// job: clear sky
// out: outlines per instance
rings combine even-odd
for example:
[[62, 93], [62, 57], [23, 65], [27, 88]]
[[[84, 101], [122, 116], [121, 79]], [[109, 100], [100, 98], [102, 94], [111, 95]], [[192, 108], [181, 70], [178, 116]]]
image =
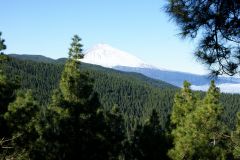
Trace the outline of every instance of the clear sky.
[[130, 53], [151, 64], [168, 69], [202, 74], [207, 72], [202, 64], [197, 63], [192, 53], [194, 49], [194, 43], [189, 40], [182, 40], [176, 35], [180, 32], [177, 27], [173, 22], [169, 21], [169, 17], [164, 13], [163, 8], [165, 0], [37, 0], [0, 0], [0, 7], [1, 11], [0, 18], [0, 30], [4, 34], [1, 36], [5, 39], [8, 48], [6, 53], [29, 54], [39, 54], [54, 58], [67, 57], [68, 50], [71, 38], [74, 34], [78, 34], [82, 38], [85, 50], [99, 43], [105, 43], [119, 49]]

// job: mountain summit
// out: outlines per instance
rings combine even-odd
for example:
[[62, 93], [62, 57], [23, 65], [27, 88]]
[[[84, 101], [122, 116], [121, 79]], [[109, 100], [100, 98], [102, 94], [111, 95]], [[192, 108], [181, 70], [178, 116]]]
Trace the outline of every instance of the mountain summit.
[[[186, 80], [193, 84], [192, 85], [192, 89], [197, 90], [202, 90], [206, 91], [209, 86], [210, 78], [206, 75], [200, 75], [183, 72], [173, 71], [155, 67], [146, 63], [140, 59], [128, 53], [112, 47], [106, 44], [99, 44], [88, 50], [85, 53], [84, 60], [83, 58], [82, 62], [98, 65], [105, 67], [127, 72], [133, 72], [140, 73], [148, 77], [164, 81], [176, 86], [181, 87], [185, 79]], [[220, 87], [221, 91], [224, 92], [236, 93], [240, 93], [240, 79], [238, 78], [220, 77], [215, 80], [218, 87]]]
[[86, 51], [84, 58], [82, 61], [86, 63], [94, 64], [99, 65], [110, 68], [113, 68], [117, 66], [137, 67], [138, 68], [156, 68], [154, 67], [143, 62], [143, 61], [136, 57], [128, 53], [112, 47], [110, 45], [106, 44], [97, 44], [97, 45], [90, 49]]

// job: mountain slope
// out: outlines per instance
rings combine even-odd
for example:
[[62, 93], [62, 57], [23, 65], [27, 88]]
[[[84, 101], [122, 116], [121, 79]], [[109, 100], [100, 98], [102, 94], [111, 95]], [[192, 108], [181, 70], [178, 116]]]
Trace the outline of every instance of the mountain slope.
[[95, 64], [100, 65], [104, 67], [112, 68], [116, 66], [124, 66], [133, 67], [146, 68], [150, 68], [154, 66], [152, 66], [147, 64], [138, 58], [128, 53], [114, 48], [106, 44], [99, 44], [95, 46], [87, 51], [86, 52], [83, 60], [82, 61], [86, 63]]
[[[170, 71], [150, 68], [142, 68], [130, 67], [118, 66], [113, 68], [115, 69], [127, 72], [135, 72], [140, 73], [151, 78], [163, 80], [164, 81], [174, 85], [177, 86], [181, 87], [183, 83], [184, 80], [186, 80], [197, 86], [208, 85], [209, 83], [213, 78], [210, 77], [206, 75], [200, 75], [182, 72], [174, 71]], [[213, 79], [215, 80], [217, 84], [239, 84], [240, 80], [240, 79], [236, 78], [228, 77], [218, 77], [217, 79]]]
[[[88, 72], [90, 77], [91, 77], [95, 80], [94, 85], [94, 89], [99, 95], [101, 103], [105, 110], [109, 110], [115, 105], [119, 106], [120, 110], [124, 113], [128, 127], [131, 128], [134, 123], [142, 123], [150, 113], [152, 109], [156, 109], [160, 114], [161, 124], [164, 126], [168, 119], [168, 116], [171, 111], [174, 94], [180, 90], [173, 86], [158, 80], [154, 80], [139, 74], [122, 72], [94, 65], [86, 64], [81, 64], [80, 69], [84, 72]], [[52, 91], [57, 87], [60, 76], [63, 69], [63, 63], [42, 63], [26, 60], [20, 60], [13, 58], [11, 61], [5, 64], [3, 69], [10, 79], [18, 75], [21, 81], [22, 90], [31, 89], [35, 97], [45, 107], [48, 103], [50, 99]], [[229, 126], [234, 127], [235, 122], [236, 112], [240, 111], [240, 95], [232, 94], [221, 94], [221, 100], [225, 108], [223, 117]]]
[[38, 62], [42, 62], [51, 63], [55, 62], [55, 60], [51, 58], [40, 55], [35, 55], [21, 54], [22, 55], [18, 54], [7, 54], [11, 57], [16, 58], [22, 60], [30, 60]]
[[[82, 72], [88, 72], [90, 77], [94, 80], [94, 89], [99, 95], [101, 103], [106, 110], [110, 110], [115, 105], [119, 106], [119, 107], [124, 114], [126, 119], [130, 120], [142, 122], [143, 118], [140, 117], [146, 117], [150, 114], [152, 109], [155, 109], [163, 116], [161, 117], [163, 125], [167, 120], [167, 115], [170, 113], [172, 102], [168, 100], [173, 98], [177, 88], [165, 82], [151, 79], [138, 73], [128, 73], [93, 65], [81, 63], [83, 64], [79, 66]], [[50, 101], [52, 91], [57, 87], [64, 65], [59, 63], [42, 63], [26, 60], [19, 60], [12, 57], [11, 61], [5, 64], [4, 71], [8, 76], [10, 78], [15, 78], [14, 74], [19, 76], [21, 84], [23, 90], [30, 89], [32, 90], [35, 98], [45, 107]]]
[[[113, 68], [117, 70], [128, 72], [133, 72], [140, 73], [151, 78], [158, 79], [179, 87], [181, 87], [185, 79], [195, 86], [191, 88], [198, 90], [206, 90], [205, 88], [209, 86], [210, 80], [213, 79], [206, 75], [200, 75], [168, 70], [155, 67], [150, 65], [126, 52], [121, 51], [110, 46], [105, 44], [100, 44], [87, 51], [83, 61], [87, 63], [99, 65], [110, 68]], [[224, 77], [218, 77], [218, 79], [214, 79], [216, 83], [220, 88], [222, 92], [233, 93], [240, 93], [240, 90], [236, 90], [236, 86], [240, 89], [240, 78]]]
[[[110, 46], [105, 44], [100, 44], [90, 49], [85, 53], [85, 57], [82, 61], [87, 63], [94, 64], [106, 67], [115, 69], [120, 71], [140, 73], [148, 77], [155, 79], [164, 81], [175, 86], [182, 87], [183, 81], [186, 80], [192, 83], [192, 89], [206, 91], [209, 86], [210, 78], [206, 75], [200, 75], [182, 72], [174, 71], [158, 68], [148, 64], [126, 52], [121, 51]], [[214, 79], [217, 85], [221, 90], [221, 92], [230, 93], [240, 93], [240, 79], [231, 77], [218, 77], [218, 79]], [[12, 54], [9, 56], [24, 60], [30, 60], [39, 62], [56, 63], [64, 63], [66, 60], [66, 58], [61, 58], [56, 60], [46, 57], [39, 55], [20, 55]]]

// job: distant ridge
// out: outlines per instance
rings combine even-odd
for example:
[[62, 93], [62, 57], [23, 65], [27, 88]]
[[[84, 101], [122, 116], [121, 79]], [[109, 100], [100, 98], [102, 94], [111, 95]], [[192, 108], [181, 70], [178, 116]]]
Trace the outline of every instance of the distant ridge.
[[7, 54], [11, 57], [12, 57], [22, 60], [30, 60], [34, 61], [41, 62], [51, 63], [55, 61], [54, 59], [40, 55], [35, 55], [21, 54]]
[[[185, 80], [189, 81], [192, 85], [192, 89], [206, 91], [208, 88], [211, 78], [207, 75], [201, 75], [183, 72], [169, 70], [158, 68], [148, 64], [134, 56], [128, 53], [121, 51], [110, 46], [105, 44], [100, 44], [88, 50], [85, 54], [85, 58], [81, 60], [82, 62], [101, 66], [118, 70], [126, 72], [133, 72], [142, 74], [146, 76], [154, 79], [163, 81], [178, 87], [182, 87], [183, 81]], [[217, 86], [220, 88], [221, 92], [230, 93], [240, 93], [240, 78], [228, 77], [218, 77], [218, 79], [215, 79]], [[58, 63], [64, 63], [66, 60], [66, 58], [60, 58], [56, 60], [44, 56], [38, 55], [23, 55], [11, 54], [10, 56], [20, 59], [26, 60], [30, 60], [39, 62]]]
[[8, 54], [8, 56], [22, 60], [28, 60], [38, 62], [53, 63], [64, 63], [67, 59], [68, 58], [63, 58], [55, 59], [57, 60], [41, 55], [36, 55], [20, 54]]
[[[135, 79], [138, 79], [148, 83], [156, 87], [162, 88], [163, 86], [169, 88], [178, 88], [178, 87], [163, 81], [155, 79], [153, 79], [140, 73], [132, 72], [126, 72], [118, 70], [106, 68], [99, 65], [84, 63], [83, 61], [82, 66], [83, 68], [87, 68], [91, 69], [91, 68], [97, 71], [117, 74], [126, 76], [126, 75]], [[55, 59], [50, 58], [40, 55], [27, 55], [23, 54], [19, 55], [15, 54], [9, 54], [9, 56], [17, 60], [26, 61], [24, 60], [36, 62], [50, 63], [57, 64], [55, 63], [63, 64], [66, 62], [67, 58], [60, 58], [55, 60]], [[48, 61], [45, 60], [48, 59]]]
[[[192, 89], [197, 90], [201, 90], [206, 91], [209, 85], [211, 78], [207, 75], [201, 75], [184, 72], [174, 71], [169, 70], [161, 68], [158, 68], [146, 63], [138, 58], [128, 53], [112, 47], [106, 44], [99, 44], [86, 51], [85, 57], [82, 61], [87, 63], [99, 65], [110, 68], [127, 72], [133, 72], [140, 73], [151, 78], [161, 80], [176, 86], [182, 87], [183, 81], [186, 80], [192, 83]], [[219, 77], [215, 79], [216, 83], [220, 88], [222, 92], [233, 93], [240, 93], [240, 79], [231, 77]]]

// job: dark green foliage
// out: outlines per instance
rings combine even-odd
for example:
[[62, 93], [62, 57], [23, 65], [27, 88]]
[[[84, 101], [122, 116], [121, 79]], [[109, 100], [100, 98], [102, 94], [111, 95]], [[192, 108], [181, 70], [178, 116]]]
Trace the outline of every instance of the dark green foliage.
[[15, 98], [15, 88], [16, 90], [19, 86], [16, 81], [9, 81], [7, 75], [6, 77], [0, 69], [0, 100], [1, 98], [0, 105], [1, 109], [0, 112], [2, 115], [5, 111], [6, 112], [8, 104], [14, 100]]
[[[37, 121], [31, 130], [22, 130], [31, 136], [25, 141], [29, 143], [22, 150], [17, 147], [23, 144], [15, 142], [17, 153], [32, 159], [64, 159], [78, 157], [77, 153], [83, 153], [81, 159], [94, 159], [96, 156], [99, 159], [142, 159], [146, 157], [152, 159], [158, 157], [167, 159], [166, 154], [167, 150], [171, 145], [165, 128], [169, 128], [168, 119], [173, 101], [173, 97], [177, 89], [163, 82], [152, 80], [138, 74], [126, 73], [87, 64], [80, 64], [75, 60], [67, 61], [65, 70], [62, 64], [39, 63], [30, 61], [21, 61], [10, 58], [10, 61], [2, 63], [4, 72], [7, 73], [8, 80], [15, 79], [12, 75], [21, 73], [20, 77], [23, 91], [32, 87], [34, 97], [40, 100], [42, 105], [41, 110], [36, 116]], [[220, 96], [224, 105], [224, 115], [221, 117], [232, 129], [235, 124], [235, 114], [239, 109], [240, 100], [239, 95], [221, 94]], [[203, 97], [205, 93], [199, 93], [199, 96], [195, 96], [195, 92], [191, 91], [187, 82], [184, 89], [187, 94], [178, 94], [179, 102], [183, 103], [187, 102], [193, 106], [187, 109], [190, 113], [194, 107], [192, 101], [194, 98], [197, 104], [198, 98]], [[191, 114], [193, 122], [199, 123], [202, 119], [196, 114]], [[196, 112], [208, 117], [208, 114], [203, 114], [206, 109], [203, 109]], [[98, 96], [94, 93], [96, 90], [99, 94], [100, 102], [98, 100]], [[49, 98], [55, 88], [60, 88], [53, 92], [52, 98]], [[198, 133], [193, 129], [188, 132]], [[223, 147], [228, 146], [228, 142], [224, 143]], [[156, 118], [151, 118], [146, 122], [150, 115]], [[38, 138], [35, 142], [36, 133], [37, 130]], [[63, 81], [58, 85], [61, 76]], [[26, 106], [30, 103], [21, 102]], [[118, 107], [112, 109], [115, 103]], [[181, 106], [177, 112], [181, 113]], [[221, 153], [225, 155], [228, 150]], [[186, 125], [192, 124], [191, 120]], [[101, 102], [103, 108], [99, 107]], [[182, 121], [179, 117], [178, 123]], [[206, 132], [200, 129], [197, 131]], [[153, 108], [157, 111], [152, 112]], [[130, 142], [128, 140], [126, 137], [130, 138]], [[37, 103], [33, 102], [32, 106]], [[28, 122], [24, 125], [28, 126]], [[87, 94], [79, 92], [82, 91]]]
[[10, 58], [10, 60], [4, 64], [3, 69], [4, 73], [7, 74], [8, 78], [14, 80], [17, 74], [21, 87], [24, 90], [31, 89], [35, 98], [39, 101], [41, 105], [45, 105], [49, 103], [51, 98], [52, 91], [56, 88], [57, 88], [61, 73], [63, 69], [63, 65], [57, 64], [44, 63], [40, 62], [41, 63], [37, 63], [30, 61], [21, 61], [14, 59]]
[[231, 137], [232, 143], [232, 151], [235, 158], [238, 159], [240, 158], [240, 112], [238, 112], [237, 117], [237, 119], [236, 128]]
[[82, 49], [83, 45], [80, 43], [81, 39], [78, 35], [74, 35], [74, 37], [72, 39], [71, 47], [69, 49], [69, 58], [78, 59], [79, 59], [83, 58]]
[[222, 112], [224, 112], [222, 116], [224, 122], [226, 122], [226, 123], [231, 129], [235, 128], [235, 125], [237, 121], [236, 120], [236, 115], [239, 111], [240, 113], [240, 95], [238, 94], [221, 94], [220, 97], [220, 101], [224, 108], [223, 107], [224, 111]]
[[[161, 81], [153, 80], [139, 74], [121, 72], [97, 66], [84, 64], [79, 68], [84, 72], [88, 72], [90, 79], [94, 79], [94, 89], [99, 95], [100, 101], [102, 105], [106, 110], [110, 110], [114, 104], [118, 105], [120, 110], [125, 114], [124, 118], [129, 122], [126, 126], [130, 128], [134, 127], [136, 121], [142, 123], [150, 114], [152, 109], [156, 109], [162, 115], [160, 122], [164, 125], [170, 112], [172, 107], [174, 94], [176, 93], [177, 89], [170, 85]], [[63, 70], [63, 64], [49, 63], [40, 63], [29, 61], [21, 61], [16, 59], [10, 58], [3, 68], [4, 72], [8, 75], [8, 78], [15, 78], [11, 75], [18, 75], [21, 83], [21, 88], [25, 90], [27, 89], [31, 89], [35, 98], [41, 103], [39, 104], [46, 106], [50, 101], [50, 96], [55, 88], [57, 88], [61, 76], [60, 74]], [[240, 101], [239, 94], [220, 94], [220, 100], [224, 107], [223, 120], [233, 129], [235, 125], [236, 114], [240, 109]], [[204, 92], [199, 94], [203, 96]]]
[[[96, 109], [94, 111], [90, 111], [85, 107], [97, 108], [98, 104], [94, 101], [97, 99], [91, 96], [86, 104], [78, 105], [80, 104], [73, 104], [64, 100], [64, 97], [59, 93], [55, 93], [53, 100], [49, 107], [43, 115], [40, 125], [38, 144], [32, 159], [96, 159], [97, 156], [100, 159], [106, 159], [106, 154], [103, 153], [107, 151], [102, 147], [104, 142], [101, 138], [101, 129], [103, 129], [102, 124], [104, 120], [102, 114], [97, 114]], [[96, 104], [95, 107], [92, 103]], [[102, 154], [100, 157], [100, 152]]]
[[26, 60], [39, 62], [50, 63], [59, 63], [53, 59], [40, 55], [34, 55], [20, 54], [22, 55], [16, 54], [8, 54], [9, 57], [11, 57], [21, 60]]
[[167, 155], [167, 152], [170, 146], [170, 144], [167, 138], [166, 133], [162, 128], [160, 125], [159, 116], [155, 109], [153, 110], [149, 119], [145, 122], [143, 126], [138, 125], [135, 130], [128, 144], [126, 144], [125, 155], [125, 159], [143, 160], [147, 159], [156, 160], [164, 160], [169, 159]]
[[[127, 118], [127, 122], [132, 122], [127, 124], [127, 128], [132, 128], [135, 124], [134, 120], [141, 124], [150, 114], [152, 109], [156, 109], [161, 115], [161, 122], [163, 126], [171, 109], [172, 103], [172, 99], [174, 96], [176, 89], [175, 87], [164, 82], [148, 78], [139, 74], [121, 72], [110, 69], [103, 68], [103, 67], [85, 64], [81, 64], [80, 72], [88, 72], [90, 80], [94, 78], [93, 89], [99, 94], [100, 102], [105, 110], [111, 110], [114, 104], [118, 105], [121, 112], [125, 114], [124, 118]], [[22, 61], [11, 58], [11, 60], [5, 65], [4, 70], [9, 76], [14, 75], [19, 75], [19, 79], [21, 80], [21, 88], [25, 90], [27, 89], [31, 89], [35, 98], [44, 106], [50, 102], [50, 96], [53, 90], [58, 87], [59, 80], [61, 76], [60, 74], [63, 70], [63, 64], [44, 63], [40, 63], [29, 61]]]
[[126, 129], [123, 116], [118, 107], [116, 106], [114, 106], [111, 111], [107, 111], [105, 114], [105, 123], [106, 127], [105, 132], [104, 134], [107, 139], [105, 142], [106, 143], [105, 146], [106, 150], [108, 150], [108, 159], [112, 160], [116, 159], [117, 160], [124, 156], [123, 155], [124, 143], [125, 143], [127, 139], [126, 133]]
[[1, 99], [0, 104], [1, 109], [0, 110], [0, 114], [4, 114], [2, 113], [6, 112], [8, 104], [15, 98], [15, 94], [14, 90], [18, 87], [15, 82], [9, 81], [8, 82], [8, 78], [3, 72], [3, 68], [5, 65], [5, 63], [9, 61], [9, 58], [5, 55], [3, 54], [3, 50], [7, 49], [6, 48], [6, 45], [4, 44], [5, 40], [1, 38], [2, 33], [0, 31], [0, 101]]
[[[97, 94], [93, 90], [92, 80], [89, 77], [86, 72], [82, 72], [78, 69], [81, 65], [76, 56], [70, 54], [70, 56], [64, 67], [61, 78], [59, 88], [54, 94], [51, 102], [44, 115], [42, 116], [48, 119], [43, 119], [43, 123], [39, 123], [39, 136], [38, 143], [39, 147], [37, 147], [33, 156], [34, 159], [58, 159], [56, 160], [65, 159], [84, 159], [93, 160], [97, 159], [101, 160], [108, 159], [115, 159], [119, 154], [118, 150], [121, 151], [122, 146], [118, 146], [117, 142], [121, 143], [125, 137], [122, 138], [117, 136], [117, 131], [112, 131], [112, 129], [116, 129], [118, 127], [114, 124], [116, 116], [111, 117], [108, 113], [106, 121], [103, 112], [98, 111], [101, 109]], [[114, 126], [109, 126], [105, 122], [109, 121], [113, 122]], [[78, 47], [78, 44], [72, 44], [71, 48]], [[116, 147], [116, 149], [110, 149], [110, 144]], [[123, 123], [121, 118], [119, 123]], [[111, 144], [116, 140], [115, 144]], [[80, 54], [82, 53], [79, 47]], [[38, 157], [34, 156], [38, 154]]]
[[66, 101], [68, 101], [72, 103], [84, 103], [84, 102], [89, 96], [91, 94], [93, 85], [92, 84], [92, 79], [90, 79], [87, 73], [81, 74], [79, 67], [80, 63], [78, 61], [68, 60], [65, 65], [64, 69], [62, 73], [60, 84], [60, 89]]
[[[26, 159], [113, 159], [124, 159], [124, 146], [127, 140], [127, 128], [132, 125], [135, 125], [136, 120], [143, 120], [143, 116], [147, 116], [150, 109], [158, 106], [153, 106], [149, 103], [148, 109], [143, 110], [145, 103], [138, 107], [142, 107], [136, 113], [134, 108], [132, 113], [127, 110], [129, 105], [134, 105], [133, 100], [134, 96], [148, 99], [149, 94], [153, 94], [159, 100], [158, 93], [162, 90], [168, 90], [167, 84], [145, 78], [138, 75], [134, 76], [110, 70], [106, 73], [107, 69], [89, 66], [82, 69], [83, 66], [75, 59], [80, 57], [73, 55], [81, 54], [81, 52], [71, 52], [70, 58], [66, 63], [63, 70], [63, 65], [58, 64], [36, 63], [29, 61], [20, 61], [13, 59], [8, 59], [5, 55], [2, 59], [11, 60], [9, 61], [1, 61], [2, 68], [7, 75], [1, 74], [1, 103], [4, 103], [5, 109], [1, 114], [4, 124], [4, 128], [7, 141], [1, 141], [12, 147], [1, 153], [1, 158]], [[152, 128], [156, 132], [161, 130], [161, 134], [163, 133], [156, 112], [154, 112], [155, 119], [151, 117], [150, 124], [146, 123], [143, 130], [144, 134], [151, 133]], [[20, 76], [22, 87], [22, 91], [15, 97], [15, 90], [17, 87], [14, 82], [17, 78], [11, 75], [15, 74]], [[102, 101], [107, 104], [104, 110], [100, 106], [98, 96], [93, 89], [98, 90], [102, 90]], [[43, 106], [39, 108], [36, 102], [29, 91], [25, 91], [32, 87], [34, 96], [38, 98]], [[118, 107], [110, 108], [109, 106], [116, 103], [121, 105], [120, 109], [124, 111], [123, 105], [125, 108], [125, 116], [122, 115]], [[158, 138], [152, 134], [150, 135], [154, 137], [143, 138], [141, 143], [152, 138]], [[171, 85], [168, 93], [174, 94], [174, 89]], [[51, 100], [49, 100], [51, 92], [55, 89]], [[93, 85], [93, 78], [99, 81]], [[129, 122], [125, 123], [123, 118], [126, 118]], [[117, 98], [117, 92], [122, 96]], [[114, 99], [107, 101], [110, 96]], [[138, 88], [138, 92], [132, 92]], [[57, 84], [60, 79], [59, 88]], [[111, 87], [105, 85], [107, 82]], [[141, 99], [139, 103], [145, 102]], [[148, 153], [147, 158], [152, 154]], [[48, 103], [48, 107], [43, 107]], [[63, 72], [60, 78], [60, 72]], [[121, 103], [124, 99], [125, 103]], [[141, 125], [141, 122], [136, 123]], [[74, 44], [80, 46], [76, 43]]]
[[3, 54], [3, 52], [1, 52], [7, 48], [5, 44], [5, 40], [1, 38], [2, 34], [0, 31], [0, 54]]
[[240, 50], [239, 46], [240, 42], [240, 4], [238, 0], [219, 0], [215, 1], [207, 0], [168, 0], [167, 8], [166, 11], [170, 16], [179, 26], [181, 30], [180, 34], [184, 37], [189, 37], [193, 39], [197, 38], [199, 40], [199, 44], [197, 49], [195, 53], [196, 57], [204, 63], [208, 65], [213, 75], [219, 75], [224, 74], [233, 75], [239, 73], [240, 59]]
[[38, 120], [39, 105], [37, 103], [33, 98], [30, 91], [29, 91], [24, 94], [25, 93], [18, 93], [18, 94], [15, 101], [10, 104], [9, 104], [7, 112], [3, 115], [6, 121], [9, 129], [9, 134], [12, 136], [8, 137], [8, 138], [12, 139], [11, 143], [12, 149], [11, 148], [12, 155], [17, 154], [17, 155], [21, 154], [22, 158], [25, 157], [28, 159], [30, 153], [38, 136], [35, 126]]
[[[29, 155], [29, 151], [30, 151], [37, 137], [36, 131], [34, 125], [36, 121], [36, 116], [39, 108], [37, 104], [32, 97], [30, 92], [25, 93], [27, 94], [19, 93], [16, 97], [16, 91], [19, 87], [19, 84], [15, 75], [5, 75], [3, 70], [9, 62], [9, 58], [1, 52], [0, 59], [0, 119], [0, 140], [1, 138], [0, 147], [0, 159], [28, 159]], [[0, 51], [6, 49], [6, 47], [3, 42], [5, 41], [0, 38]], [[14, 77], [12, 79], [9, 77]]]
[[4, 55], [2, 51], [6, 49], [6, 45], [4, 43], [5, 40], [1, 38], [1, 31], [0, 34], [0, 73], [0, 138], [6, 137], [8, 134], [8, 128], [5, 121], [3, 116], [6, 112], [7, 110], [8, 104], [14, 100], [16, 95], [15, 96], [15, 91], [19, 86], [17, 82], [9, 80], [9, 76], [8, 78], [4, 73], [3, 68], [5, 63], [9, 60], [7, 56]]

